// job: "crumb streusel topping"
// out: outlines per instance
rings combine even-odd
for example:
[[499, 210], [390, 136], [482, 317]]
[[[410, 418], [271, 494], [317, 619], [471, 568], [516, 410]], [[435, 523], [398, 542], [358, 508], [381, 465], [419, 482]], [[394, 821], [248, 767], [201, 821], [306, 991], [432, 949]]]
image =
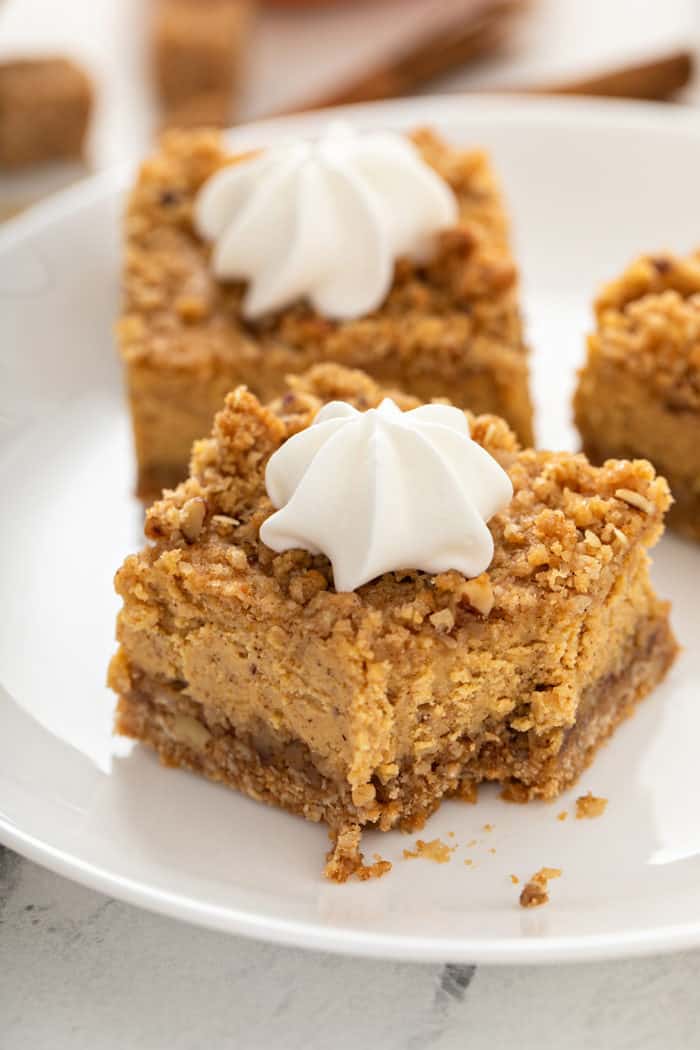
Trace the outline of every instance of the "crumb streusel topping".
[[484, 153], [478, 151], [454, 153], [427, 130], [412, 136], [422, 156], [453, 189], [459, 204], [459, 222], [439, 237], [435, 258], [424, 266], [403, 258], [397, 263], [392, 288], [381, 310], [355, 321], [338, 323], [318, 315], [305, 302], [247, 325], [240, 319], [244, 284], [217, 282], [208, 265], [210, 250], [193, 232], [193, 203], [196, 193], [212, 174], [238, 158], [225, 155], [218, 132], [172, 132], [163, 137], [163, 152], [145, 162], [127, 213], [126, 308], [119, 327], [125, 360], [178, 356], [183, 362], [232, 353], [230, 341], [223, 338], [224, 328], [237, 327], [242, 342], [250, 335], [259, 340], [302, 346], [324, 343], [331, 359], [351, 358], [355, 352], [382, 361], [389, 335], [403, 361], [421, 356], [428, 346], [448, 362], [450, 355], [459, 355], [466, 340], [487, 353], [493, 337], [524, 354], [519, 315], [513, 304], [518, 275], [508, 253], [506, 224]]
[[[509, 427], [497, 417], [481, 416], [470, 420], [472, 436], [507, 469], [515, 490], [510, 506], [490, 520], [496, 550], [489, 571], [472, 581], [453, 571], [434, 576], [411, 569], [389, 573], [351, 593], [335, 593], [328, 559], [295, 549], [277, 555], [259, 540], [260, 525], [274, 511], [265, 491], [264, 472], [268, 457], [292, 434], [309, 425], [325, 399], [340, 397], [362, 408], [376, 405], [383, 392], [369, 377], [325, 364], [290, 382], [293, 390], [267, 409], [243, 387], [232, 392], [214, 424], [214, 437], [197, 442], [193, 453], [191, 478], [149, 509], [145, 533], [156, 543], [146, 555], [153, 560], [164, 557], [178, 564], [183, 586], [188, 587], [188, 563], [193, 561], [209, 571], [191, 576], [191, 586], [210, 588], [263, 611], [269, 602], [283, 601], [288, 613], [312, 619], [323, 634], [344, 621], [358, 629], [367, 615], [380, 618], [401, 630], [418, 630], [428, 625], [447, 636], [466, 623], [486, 617], [507, 621], [535, 611], [543, 624], [558, 616], [563, 599], [584, 611], [597, 594], [608, 589], [631, 545], [642, 539], [649, 544], [660, 532], [662, 517], [670, 502], [667, 484], [646, 461], [610, 461], [600, 468], [591, 466], [583, 455], [520, 450]], [[402, 408], [414, 407], [418, 402], [396, 392], [395, 399]]]
[[596, 301], [597, 331], [590, 336], [590, 353], [601, 355], [641, 378], [671, 406], [700, 411], [700, 254], [692, 254], [685, 259], [666, 253], [642, 256], [630, 265], [619, 278], [603, 288]]

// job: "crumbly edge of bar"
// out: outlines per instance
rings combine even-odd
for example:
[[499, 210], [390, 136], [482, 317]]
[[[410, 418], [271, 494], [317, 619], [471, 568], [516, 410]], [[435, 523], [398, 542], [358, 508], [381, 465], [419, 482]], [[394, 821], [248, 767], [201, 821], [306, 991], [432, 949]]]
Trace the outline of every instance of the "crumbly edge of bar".
[[581, 375], [574, 399], [574, 418], [582, 440], [583, 451], [592, 463], [602, 464], [611, 459], [643, 456], [651, 461], [670, 486], [673, 502], [667, 516], [668, 526], [695, 539], [700, 538], [700, 409], [678, 403], [673, 393], [663, 396], [641, 376], [630, 371], [624, 358], [618, 360], [596, 353]]
[[[692, 540], [700, 541], [700, 473], [694, 481], [674, 476], [673, 471], [666, 471], [665, 475], [672, 489], [673, 501], [665, 517], [666, 525], [674, 531]], [[584, 438], [583, 445], [584, 454], [594, 463], [603, 463], [619, 454], [619, 450], [609, 448], [604, 442], [600, 442], [597, 437], [595, 441]]]
[[630, 265], [618, 279], [607, 284], [600, 292], [595, 303], [597, 329], [589, 338], [588, 358], [584, 371], [594, 367], [598, 355], [615, 362], [641, 378], [669, 404], [700, 411], [700, 252], [684, 257], [663, 253], [641, 256]]
[[[442, 614], [441, 632], [449, 636], [475, 615], [474, 588], [483, 592], [485, 614], [507, 621], [538, 609], [541, 615], [571, 601], [584, 606], [598, 594], [605, 594], [634, 544], [653, 545], [662, 530], [663, 515], [671, 500], [667, 485], [646, 461], [615, 461], [595, 468], [580, 454], [521, 451], [505, 422], [491, 416], [469, 417], [473, 437], [509, 471], [515, 490], [510, 506], [489, 521], [495, 544], [493, 563], [476, 584], [454, 571], [433, 576], [413, 570], [386, 574], [349, 595], [335, 593], [329, 560], [297, 549], [276, 555], [259, 540], [259, 528], [272, 509], [264, 487], [266, 460], [287, 437], [309, 425], [322, 403], [337, 397], [367, 408], [385, 393], [368, 376], [327, 364], [294, 381], [288, 395], [266, 408], [242, 387], [230, 394], [215, 421], [213, 438], [196, 443], [191, 464], [191, 477], [149, 508], [145, 532], [153, 544], [124, 566], [124, 588], [132, 574], [143, 575], [167, 551], [170, 570], [184, 588], [194, 586], [199, 597], [206, 595], [209, 579], [218, 594], [220, 579], [229, 579], [230, 595], [250, 604], [251, 594], [262, 609], [279, 602], [286, 615], [302, 616], [325, 635], [339, 619], [361, 626], [368, 610], [378, 610], [405, 629], [418, 629], [436, 613]], [[413, 407], [415, 400], [397, 395], [400, 407]]]
[[[474, 785], [483, 780], [498, 780], [504, 785], [504, 796], [519, 803], [536, 798], [552, 799], [572, 784], [616, 727], [664, 676], [678, 649], [669, 625], [666, 607], [660, 604], [657, 615], [640, 624], [625, 672], [604, 677], [584, 691], [581, 702], [582, 717], [571, 729], [544, 740], [526, 759], [513, 746], [513, 732], [508, 730], [497, 744], [498, 727], [493, 726], [485, 736], [489, 741], [463, 741], [461, 755], [453, 742], [448, 754], [437, 756], [430, 775], [414, 776], [409, 766], [398, 775], [399, 794], [381, 805], [373, 823], [383, 831], [397, 826], [407, 831], [418, 830], [444, 797], [473, 798]], [[188, 769], [239, 790], [255, 799], [275, 805], [313, 821], [326, 821], [333, 841], [325, 872], [328, 878], [341, 882], [354, 875], [363, 879], [377, 873], [365, 867], [360, 849], [362, 819], [352, 801], [348, 784], [338, 784], [320, 775], [307, 748], [299, 742], [288, 743], [276, 753], [261, 754], [249, 736], [238, 736], [232, 731], [216, 737], [197, 715], [202, 710], [195, 702], [163, 684], [142, 680], [139, 686], [118, 700], [117, 731], [154, 747], [164, 764]]]

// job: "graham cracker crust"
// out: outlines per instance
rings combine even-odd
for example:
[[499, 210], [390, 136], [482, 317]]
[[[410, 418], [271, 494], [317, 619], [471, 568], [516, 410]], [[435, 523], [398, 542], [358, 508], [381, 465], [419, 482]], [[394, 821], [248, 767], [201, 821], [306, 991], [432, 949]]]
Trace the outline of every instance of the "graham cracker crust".
[[444, 797], [471, 797], [475, 783], [486, 780], [502, 782], [505, 796], [511, 800], [552, 799], [570, 786], [590, 763], [596, 751], [662, 678], [675, 658], [677, 645], [668, 621], [668, 606], [659, 602], [653, 615], [641, 619], [626, 649], [625, 662], [618, 673], [606, 673], [585, 690], [580, 700], [577, 721], [569, 730], [559, 730], [542, 737], [513, 730], [509, 725], [494, 725], [474, 739], [455, 740], [437, 755], [428, 774], [417, 774], [408, 763], [389, 784], [375, 783], [376, 805], [371, 821], [360, 817], [348, 783], [331, 780], [320, 773], [308, 748], [298, 740], [276, 741], [263, 732], [239, 731], [230, 722], [224, 725], [220, 711], [208, 722], [206, 710], [177, 687], [142, 676], [133, 680], [132, 691], [119, 697], [115, 731], [154, 747], [164, 765], [186, 768], [243, 792], [251, 798], [279, 806], [312, 821], [326, 821], [334, 845], [328, 855], [325, 875], [341, 883], [352, 875], [367, 878], [387, 871], [364, 866], [360, 845], [363, 822], [385, 830], [398, 827], [406, 831], [418, 830]]

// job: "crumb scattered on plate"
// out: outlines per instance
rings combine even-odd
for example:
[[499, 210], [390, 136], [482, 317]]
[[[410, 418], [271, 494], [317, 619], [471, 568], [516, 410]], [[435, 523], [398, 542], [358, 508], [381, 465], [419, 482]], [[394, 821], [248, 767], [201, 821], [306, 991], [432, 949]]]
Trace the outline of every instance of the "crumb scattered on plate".
[[560, 877], [562, 873], [561, 869], [547, 867], [543, 867], [529, 879], [521, 891], [519, 901], [521, 907], [526, 908], [538, 907], [548, 902], [549, 898], [547, 887], [549, 880]]
[[463, 863], [467, 866], [472, 866], [474, 861], [470, 858], [466, 858]]
[[371, 879], [380, 878], [389, 872], [392, 868], [391, 862], [384, 859], [378, 854], [373, 854], [374, 863], [370, 865], [361, 864], [354, 872], [354, 877], [361, 881], [366, 881]]
[[599, 797], [594, 796], [590, 790], [587, 794], [576, 799], [576, 819], [593, 819], [603, 815], [606, 809], [608, 802], [607, 798]]
[[494, 854], [496, 853], [496, 849], [494, 847], [490, 847], [488, 851], [489, 853]]
[[565, 810], [558, 813], [557, 818], [560, 821], [565, 821], [568, 817], [568, 811]]
[[447, 863], [451, 858], [452, 853], [457, 847], [448, 845], [437, 838], [427, 842], [421, 839], [416, 840], [416, 847], [415, 851], [404, 849], [403, 854], [405, 859], [417, 858], [421, 857], [439, 863]]
[[491, 832], [493, 830], [494, 826], [488, 823], [483, 825], [483, 831], [487, 832]]
[[511, 873], [510, 878], [512, 884], [517, 885], [520, 881], [517, 875]]
[[477, 839], [471, 839], [467, 844], [467, 848], [472, 848], [477, 845]]

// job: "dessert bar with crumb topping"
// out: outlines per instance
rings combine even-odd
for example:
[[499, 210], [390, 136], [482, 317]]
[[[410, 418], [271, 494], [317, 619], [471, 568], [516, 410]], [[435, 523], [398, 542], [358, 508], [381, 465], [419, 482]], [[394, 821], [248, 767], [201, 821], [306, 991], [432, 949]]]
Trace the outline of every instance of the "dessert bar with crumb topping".
[[399, 258], [388, 297], [376, 311], [349, 321], [334, 321], [318, 314], [303, 300], [254, 322], [242, 319], [242, 283], [216, 280], [210, 265], [211, 247], [198, 236], [193, 222], [193, 202], [203, 183], [223, 166], [237, 161], [216, 132], [172, 132], [164, 137], [159, 151], [142, 166], [126, 212], [123, 314], [118, 325], [118, 341], [126, 372], [138, 467], [138, 493], [148, 500], [185, 477], [191, 443], [210, 431], [212, 418], [231, 389], [242, 383], [265, 402], [283, 393], [287, 374], [299, 374], [317, 363], [334, 362], [364, 370], [380, 382], [398, 387], [423, 400], [443, 396], [475, 413], [493, 412], [506, 419], [525, 445], [533, 443], [532, 414], [528, 383], [528, 362], [518, 302], [517, 273], [511, 254], [503, 203], [490, 163], [482, 151], [453, 148], [429, 130], [413, 134], [423, 159], [446, 181], [457, 199], [460, 220], [441, 234], [434, 259], [422, 265]]
[[[115, 580], [123, 605], [118, 622], [119, 649], [111, 664], [110, 683], [118, 695], [117, 730], [155, 748], [165, 764], [184, 767], [329, 827], [333, 842], [325, 873], [335, 880], [378, 873], [363, 865], [359, 846], [363, 827], [418, 829], [444, 796], [471, 798], [479, 781], [498, 781], [512, 799], [553, 798], [572, 783], [616, 726], [661, 679], [677, 652], [666, 603], [658, 599], [649, 581], [647, 549], [659, 538], [670, 499], [667, 485], [646, 461], [616, 461], [594, 468], [582, 454], [522, 450], [506, 422], [491, 415], [469, 416], [472, 437], [506, 469], [515, 488], [512, 502], [489, 521], [495, 549], [489, 569], [473, 580], [453, 570], [435, 575], [411, 569], [386, 573], [350, 593], [336, 593], [329, 560], [297, 549], [277, 554], [260, 541], [260, 527], [273, 511], [263, 479], [268, 458], [291, 436], [310, 425], [322, 404], [340, 399], [362, 410], [378, 405], [387, 392], [364, 374], [334, 365], [317, 365], [308, 374], [291, 378], [287, 392], [267, 406], [243, 386], [230, 393], [215, 420], [211, 437], [195, 443], [189, 478], [149, 508], [145, 548], [125, 561]], [[403, 410], [416, 407], [416, 399], [394, 392], [390, 394]]]
[[587, 359], [579, 377], [574, 403], [576, 422], [582, 437], [584, 450], [595, 463], [611, 458], [647, 457], [669, 481], [674, 501], [669, 514], [669, 525], [693, 539], [700, 540], [700, 252], [683, 258], [667, 253], [638, 258], [620, 277], [603, 288], [595, 303], [596, 327], [588, 341]]

